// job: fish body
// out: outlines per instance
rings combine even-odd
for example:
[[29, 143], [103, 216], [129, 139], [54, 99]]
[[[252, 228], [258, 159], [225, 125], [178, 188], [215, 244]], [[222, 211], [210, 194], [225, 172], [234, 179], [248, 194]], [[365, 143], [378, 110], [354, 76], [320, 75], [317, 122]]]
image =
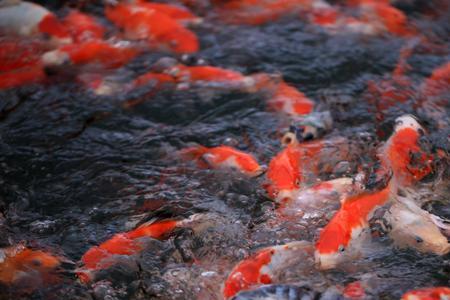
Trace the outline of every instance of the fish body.
[[174, 220], [165, 220], [153, 223], [144, 224], [134, 230], [124, 233], [120, 233], [115, 235], [110, 239], [99, 245], [91, 248], [82, 256], [81, 260], [84, 266], [78, 270], [77, 275], [82, 282], [86, 283], [92, 280], [95, 271], [107, 268], [114, 264], [114, 256], [119, 255], [133, 255], [140, 252], [144, 247], [144, 245], [140, 239], [145, 237], [149, 238], [162, 239], [164, 235], [168, 234], [176, 227], [180, 225], [180, 221]]
[[100, 24], [91, 16], [80, 12], [76, 10], [72, 10], [62, 21], [63, 26], [67, 29], [72, 38], [75, 43], [78, 43], [94, 39], [102, 39], [105, 33], [105, 28]]
[[133, 40], [147, 40], [151, 46], [162, 48], [177, 53], [193, 53], [199, 51], [199, 44], [196, 35], [191, 31], [185, 28], [169, 16], [156, 10], [143, 7], [138, 5], [121, 3], [114, 6], [106, 6], [105, 11], [106, 17], [117, 26], [123, 29], [126, 38]]
[[423, 288], [410, 291], [406, 293], [402, 296], [401, 300], [446, 300], [450, 299], [450, 288], [448, 287], [431, 287], [427, 288]]
[[350, 197], [344, 200], [341, 207], [321, 232], [317, 242], [315, 256], [317, 265], [321, 269], [330, 269], [335, 267], [340, 263], [347, 259], [352, 251], [352, 244], [356, 243], [358, 239], [362, 234], [364, 230], [368, 227], [368, 221], [375, 209], [384, 205], [389, 200], [390, 194], [390, 187], [388, 186], [382, 190], [374, 193], [365, 193], [355, 196]]
[[257, 285], [273, 283], [280, 274], [287, 267], [305, 259], [310, 254], [311, 248], [310, 242], [301, 241], [297, 241], [281, 245], [264, 248], [258, 251], [246, 259], [237, 264], [230, 273], [224, 284], [223, 295], [225, 299], [231, 298], [241, 291], [247, 290]]
[[3, 258], [0, 262], [0, 282], [8, 285], [18, 283], [23, 279], [30, 277], [41, 277], [42, 281], [46, 279], [48, 274], [58, 267], [61, 263], [60, 259], [46, 252], [38, 250], [32, 250], [27, 248], [20, 247], [12, 249], [7, 249]]
[[274, 95], [269, 99], [268, 103], [269, 107], [273, 110], [282, 112], [292, 116], [300, 116], [309, 114], [313, 111], [314, 107], [314, 102], [310, 99], [304, 94], [300, 91], [294, 87], [282, 81], [278, 86]]
[[432, 166], [433, 156], [422, 148], [419, 142], [422, 135], [424, 135], [424, 131], [420, 124], [410, 115], [405, 115], [396, 119], [396, 124], [393, 133], [384, 146], [381, 153], [381, 159], [383, 167], [392, 169], [394, 178], [398, 185], [404, 186], [409, 185], [420, 180], [433, 171]]
[[117, 68], [122, 66], [135, 57], [139, 53], [136, 49], [128, 46], [116, 45], [100, 40], [90, 40], [81, 43], [71, 44], [61, 46], [59, 49], [48, 52], [43, 55], [42, 60], [46, 66], [58, 66], [68, 63], [74, 65], [88, 65], [86, 64], [98, 65], [105, 68]]
[[449, 91], [450, 81], [450, 62], [448, 62], [443, 65], [435, 69], [430, 76], [426, 79], [424, 84], [422, 88], [423, 92], [426, 96], [434, 96], [442, 94], [444, 92]]
[[16, 88], [24, 85], [43, 82], [47, 78], [44, 69], [43, 65], [37, 62], [36, 64], [15, 70], [6, 72], [0, 72], [0, 90], [7, 89]]
[[183, 24], [193, 24], [198, 23], [202, 20], [195, 15], [186, 8], [179, 6], [172, 5], [164, 3], [149, 2], [143, 1], [137, 1], [137, 5], [146, 9], [156, 10], [157, 11], [165, 14], [171, 18]]
[[263, 171], [262, 167], [258, 163], [255, 158], [251, 155], [228, 146], [221, 146], [209, 148], [201, 146], [195, 146], [190, 148], [184, 149], [180, 152], [181, 156], [187, 159], [196, 160], [202, 166], [206, 166], [217, 169], [228, 169], [235, 170], [243, 174], [251, 177], [260, 175]]
[[42, 6], [30, 2], [22, 1], [5, 1], [5, 4], [0, 5], [0, 33], [8, 35], [24, 36], [41, 35], [46, 34], [53, 38], [59, 43], [68, 43], [72, 41], [69, 34], [61, 22], [57, 18], [56, 16]]

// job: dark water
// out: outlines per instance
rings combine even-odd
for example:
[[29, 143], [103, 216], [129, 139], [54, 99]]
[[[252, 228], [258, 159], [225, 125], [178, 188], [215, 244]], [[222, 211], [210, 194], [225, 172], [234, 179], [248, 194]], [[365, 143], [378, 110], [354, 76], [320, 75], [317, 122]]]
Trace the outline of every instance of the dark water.
[[[281, 148], [279, 141], [280, 132], [289, 124], [287, 120], [265, 109], [264, 95], [200, 90], [166, 91], [150, 96], [143, 93], [101, 97], [93, 95], [74, 84], [55, 77], [50, 85], [25, 87], [0, 93], [0, 210], [3, 215], [0, 226], [3, 246], [25, 241], [31, 246], [50, 250], [75, 262], [91, 247], [106, 240], [116, 233], [131, 230], [129, 221], [189, 215], [199, 212], [210, 212], [215, 225], [199, 235], [184, 229], [175, 233], [166, 241], [155, 241], [137, 258], [130, 258], [100, 275], [99, 280], [91, 286], [78, 283], [70, 265], [62, 273], [63, 282], [16, 298], [49, 299], [219, 299], [222, 282], [234, 264], [258, 247], [277, 244], [297, 239], [312, 239], [316, 232], [302, 230], [274, 233], [263, 223], [273, 207], [261, 187], [263, 177], [251, 180], [214, 171], [197, 169], [195, 165], [177, 162], [176, 151], [194, 142], [209, 146], [227, 143], [255, 154], [259, 162], [266, 164]], [[257, 72], [279, 73], [317, 102], [320, 110], [331, 110], [335, 125], [329, 136], [344, 136], [354, 140], [361, 131], [374, 136], [379, 127], [389, 135], [393, 119], [404, 113], [415, 113], [432, 134], [432, 140], [443, 148], [448, 147], [448, 132], [434, 130], [436, 121], [414, 110], [411, 105], [398, 105], [386, 112], [384, 120], [377, 123], [371, 106], [363, 100], [367, 82], [389, 76], [397, 62], [399, 50], [406, 40], [391, 36], [330, 35], [322, 29], [293, 18], [287, 18], [258, 27], [222, 25], [210, 20], [194, 30], [201, 40], [201, 51], [195, 55], [212, 65], [237, 70], [245, 74]], [[450, 258], [421, 254], [414, 251], [393, 249], [388, 239], [375, 240], [376, 254], [343, 271], [311, 272], [308, 278], [294, 268], [286, 276], [286, 283], [308, 283], [319, 290], [370, 277], [373, 282], [369, 299], [394, 299], [415, 286], [450, 285]], [[437, 52], [416, 51], [408, 61], [412, 67], [408, 74], [418, 84], [436, 68], [448, 60], [449, 14], [444, 13], [432, 20], [427, 19], [414, 7], [407, 6], [408, 16], [446, 50]], [[141, 74], [162, 55], [148, 54], [137, 59], [125, 69], [132, 74]], [[122, 108], [123, 102], [134, 98], [144, 99], [144, 103], [129, 109]], [[16, 292], [3, 286], [1, 299], [9, 299]], [[101, 10], [99, 5], [89, 5], [84, 9], [97, 14]]]

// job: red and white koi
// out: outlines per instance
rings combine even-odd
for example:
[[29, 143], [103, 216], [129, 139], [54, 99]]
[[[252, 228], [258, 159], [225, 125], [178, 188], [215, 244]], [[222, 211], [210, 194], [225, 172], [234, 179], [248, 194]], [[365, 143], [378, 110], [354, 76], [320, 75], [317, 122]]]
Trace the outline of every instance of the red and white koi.
[[207, 227], [210, 221], [207, 214], [194, 214], [188, 218], [180, 220], [172, 219], [153, 222], [148, 222], [129, 232], [115, 234], [112, 238], [97, 246], [92, 247], [83, 255], [81, 259], [83, 267], [77, 270], [77, 275], [82, 282], [87, 283], [91, 281], [95, 276], [95, 272], [102, 269], [106, 269], [113, 265], [116, 261], [114, 256], [121, 255], [125, 255], [129, 256], [137, 254], [145, 248], [145, 238], [150, 238], [162, 240], [176, 228], [185, 227], [191, 227], [194, 231], [203, 230], [205, 226]]
[[123, 29], [126, 38], [133, 40], [146, 40], [151, 47], [162, 48], [177, 53], [193, 53], [198, 51], [199, 47], [199, 43], [196, 35], [191, 31], [185, 28], [174, 19], [162, 12], [152, 9], [143, 7], [138, 4], [129, 4], [121, 3], [114, 6], [110, 5], [105, 8], [105, 16], [118, 27]]
[[341, 207], [331, 220], [320, 233], [320, 235], [316, 243], [315, 257], [318, 268], [323, 269], [329, 269], [334, 268], [344, 261], [351, 259], [358, 251], [358, 243], [364, 236], [368, 227], [368, 222], [376, 208], [383, 206], [390, 198], [391, 191], [389, 186], [382, 190], [374, 193], [364, 193], [344, 199]]
[[282, 81], [277, 87], [274, 95], [268, 100], [268, 104], [269, 108], [273, 110], [282, 112], [287, 114], [291, 116], [300, 116], [309, 114], [313, 111], [315, 103], [304, 94], [300, 91], [294, 87]]
[[403, 186], [411, 184], [420, 180], [433, 171], [432, 164], [433, 159], [432, 155], [423, 149], [420, 144], [420, 137], [424, 135], [425, 131], [412, 115], [404, 115], [396, 119], [395, 125], [393, 133], [381, 150], [380, 156], [383, 168], [392, 169], [394, 179], [397, 185]]
[[100, 40], [88, 40], [88, 41], [80, 43], [64, 45], [57, 49], [46, 53], [42, 57], [43, 63], [47, 66], [59, 66], [64, 64], [81, 65], [98, 65], [104, 68], [117, 68], [122, 66], [135, 57], [139, 52], [136, 48], [121, 44], [113, 44]]
[[308, 259], [312, 254], [312, 246], [309, 242], [303, 241], [295, 241], [283, 245], [267, 247], [260, 250], [237, 264], [230, 273], [224, 283], [223, 292], [224, 299], [229, 299], [241, 291], [249, 289], [258, 285], [274, 283], [280, 275], [285, 272], [286, 268]]
[[93, 17], [89, 15], [83, 13], [77, 10], [72, 10], [62, 21], [63, 26], [67, 29], [72, 38], [75, 43], [79, 43], [94, 39], [95, 40], [102, 39], [105, 33], [106, 29]]
[[450, 299], [450, 288], [448, 287], [430, 287], [426, 288], [423, 288], [410, 291], [406, 293], [402, 296], [401, 300], [445, 300]]
[[43, 35], [47, 35], [54, 39], [58, 43], [70, 43], [71, 39], [69, 34], [66, 29], [56, 16], [45, 8], [37, 4], [29, 2], [17, 0], [8, 0], [0, 2], [0, 34], [22, 36]]
[[180, 154], [183, 158], [196, 160], [200, 166], [218, 169], [228, 169], [235, 170], [247, 176], [252, 177], [260, 175], [264, 170], [258, 163], [254, 156], [228, 146], [221, 146], [209, 148], [202, 146], [194, 146], [180, 151]]

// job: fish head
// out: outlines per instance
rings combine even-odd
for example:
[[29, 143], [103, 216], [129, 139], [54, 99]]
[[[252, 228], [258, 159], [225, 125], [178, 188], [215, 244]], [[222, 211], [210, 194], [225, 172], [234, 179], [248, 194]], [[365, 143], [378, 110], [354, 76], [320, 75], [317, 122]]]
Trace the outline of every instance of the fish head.
[[409, 114], [406, 114], [399, 117], [395, 119], [394, 133], [397, 133], [405, 129], [411, 129], [418, 132], [418, 131], [423, 130], [423, 127], [419, 124], [417, 120], [414, 116]]
[[51, 269], [55, 268], [60, 265], [60, 260], [56, 257], [43, 251], [37, 251], [29, 249], [24, 249], [23, 251], [17, 254], [14, 258], [18, 263], [38, 269]]
[[439, 255], [444, 255], [450, 251], [450, 244], [445, 236], [441, 232], [437, 226], [427, 217], [428, 213], [417, 213], [405, 208], [399, 208], [393, 207], [390, 213], [393, 221], [390, 236], [394, 239], [395, 243], [401, 247], [410, 247], [416, 249], [421, 252], [432, 253]]

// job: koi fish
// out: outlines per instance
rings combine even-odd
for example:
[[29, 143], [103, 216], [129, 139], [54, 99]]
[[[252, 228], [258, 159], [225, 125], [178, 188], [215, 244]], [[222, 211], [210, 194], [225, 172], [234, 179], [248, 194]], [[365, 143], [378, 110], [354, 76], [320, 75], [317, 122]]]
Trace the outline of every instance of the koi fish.
[[0, 42], [0, 61], [2, 62], [0, 65], [0, 89], [6, 89], [18, 87], [28, 84], [41, 82], [46, 79], [46, 75], [44, 71], [44, 67], [41, 62], [41, 55], [48, 50], [48, 45], [36, 40], [23, 41], [14, 39], [10, 39]]
[[56, 269], [60, 265], [61, 261], [60, 259], [46, 252], [38, 250], [32, 250], [19, 245], [18, 247], [12, 247], [2, 251], [2, 256], [0, 262], [0, 282], [8, 285], [13, 284], [18, 284], [27, 278], [32, 278], [43, 283], [46, 281], [51, 281], [50, 273]]
[[345, 198], [339, 210], [321, 232], [316, 245], [315, 257], [317, 265], [321, 269], [330, 269], [335, 267], [339, 264], [353, 256], [352, 247], [363, 234], [368, 226], [368, 221], [376, 208], [382, 206], [389, 200], [390, 194], [390, 187], [388, 186], [382, 190], [374, 193], [365, 193], [358, 195]]
[[237, 264], [230, 273], [224, 283], [223, 291], [223, 295], [225, 299], [231, 298], [241, 291], [249, 289], [257, 285], [273, 283], [285, 270], [286, 268], [302, 261], [306, 260], [308, 256], [312, 254], [311, 243], [304, 241], [295, 241], [283, 245], [267, 247], [260, 250]]
[[299, 188], [317, 179], [320, 174], [331, 173], [339, 162], [350, 160], [355, 151], [345, 138], [336, 138], [328, 140], [316, 140], [300, 143], [298, 143], [296, 138], [293, 136], [289, 144], [270, 161], [266, 176], [268, 181], [265, 187], [269, 196], [277, 201], [281, 201], [285, 198], [293, 198]]
[[208, 148], [203, 146], [196, 146], [181, 150], [180, 155], [186, 159], [196, 160], [201, 167], [209, 167], [217, 169], [230, 169], [235, 170], [247, 176], [252, 177], [260, 175], [264, 171], [253, 156], [244, 152], [235, 149], [231, 147], [222, 145], [217, 147]]
[[166, 15], [175, 20], [179, 22], [183, 25], [192, 24], [197, 24], [201, 22], [201, 18], [195, 15], [186, 8], [181, 6], [170, 5], [165, 3], [160, 3], [148, 2], [140, 0], [134, 2], [134, 4], [140, 7], [147, 9], [155, 10]]
[[442, 300], [449, 299], [450, 297], [450, 288], [448, 287], [430, 287], [428, 288], [423, 288], [410, 291], [406, 293], [402, 296], [401, 300]]
[[70, 12], [62, 21], [63, 26], [67, 29], [72, 38], [75, 43], [79, 43], [84, 42], [90, 40], [97, 40], [102, 39], [105, 33], [105, 28], [101, 25], [91, 16], [80, 12], [76, 10], [71, 10]]
[[443, 224], [438, 217], [422, 209], [410, 198], [398, 196], [395, 204], [391, 206], [383, 218], [390, 228], [389, 235], [396, 245], [400, 247], [411, 247], [423, 252], [429, 252], [439, 255], [443, 255], [450, 252], [450, 244], [445, 236], [441, 232], [439, 228], [448, 229], [450, 228], [447, 224]]
[[282, 216], [299, 216], [307, 210], [313, 209], [314, 210], [326, 208], [338, 208], [340, 199], [345, 195], [350, 194], [362, 189], [362, 187], [351, 178], [339, 178], [333, 180], [325, 181], [314, 185], [308, 188], [299, 190], [293, 198], [285, 199], [279, 204], [281, 204], [277, 209], [277, 213]]
[[0, 33], [8, 35], [28, 36], [37, 35], [48, 35], [54, 39], [58, 43], [70, 43], [71, 39], [69, 34], [61, 22], [57, 18], [55, 15], [40, 5], [24, 1], [12, 0], [7, 0], [0, 3]]
[[121, 4], [113, 6], [106, 6], [105, 11], [106, 17], [117, 26], [123, 29], [126, 37], [132, 40], [146, 40], [153, 46], [162, 47], [176, 53], [193, 53], [198, 51], [199, 45], [196, 35], [191, 31], [185, 28], [169, 16], [154, 9], [144, 8], [140, 6], [132, 4]]
[[283, 145], [287, 145], [291, 143], [299, 143], [303, 141], [307, 141], [319, 138], [332, 129], [333, 120], [329, 111], [322, 112], [314, 112], [308, 115], [300, 117], [295, 121], [295, 125], [291, 125], [288, 132], [282, 136], [281, 142]]
[[422, 148], [419, 142], [420, 137], [424, 135], [424, 130], [412, 115], [404, 115], [396, 119], [395, 123], [394, 132], [383, 147], [381, 153], [381, 157], [382, 165], [386, 168], [391, 168], [393, 172], [393, 176], [398, 185], [409, 185], [420, 180], [433, 171], [431, 164], [433, 157]]
[[134, 48], [117, 44], [111, 44], [107, 42], [99, 40], [90, 40], [82, 43], [72, 44], [65, 45], [56, 50], [45, 53], [42, 58], [43, 63], [47, 66], [59, 66], [68, 63], [75, 65], [97, 64], [105, 68], [117, 68], [124, 65], [132, 59], [138, 54], [138, 50]]
[[394, 35], [401, 36], [410, 36], [415, 34], [414, 30], [409, 27], [408, 21], [406, 16], [403, 12], [389, 4], [384, 3], [377, 1], [371, 1], [363, 3], [359, 6], [361, 14], [359, 20], [370, 25], [373, 29], [373, 32], [377, 34], [384, 32], [388, 32]]
[[309, 114], [313, 111], [315, 103], [304, 94], [300, 91], [294, 87], [282, 81], [278, 86], [276, 90], [274, 95], [268, 101], [269, 107], [273, 110], [282, 112], [292, 116], [300, 116]]
[[238, 72], [217, 67], [209, 66], [191, 66], [177, 65], [165, 71], [165, 73], [172, 75], [178, 83], [188, 85], [211, 87], [242, 88], [246, 83], [246, 77]]
[[116, 234], [110, 239], [97, 246], [92, 247], [82, 256], [81, 261], [84, 267], [77, 269], [77, 275], [82, 283], [87, 283], [94, 279], [96, 271], [108, 268], [115, 264], [115, 255], [125, 255], [129, 256], [137, 254], [145, 248], [145, 238], [150, 238], [162, 240], [176, 228], [187, 227], [191, 228], [195, 232], [201, 231], [211, 225], [211, 216], [207, 214], [194, 214], [188, 218], [179, 220], [171, 219], [154, 222], [152, 221], [145, 223], [133, 230], [123, 233]]

